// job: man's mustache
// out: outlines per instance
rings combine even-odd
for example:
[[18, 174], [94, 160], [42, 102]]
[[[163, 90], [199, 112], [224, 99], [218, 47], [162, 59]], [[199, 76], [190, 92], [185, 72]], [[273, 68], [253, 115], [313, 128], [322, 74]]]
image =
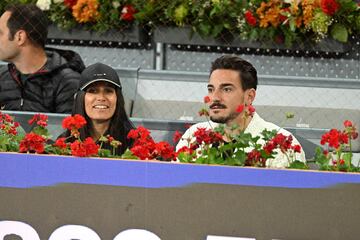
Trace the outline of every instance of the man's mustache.
[[226, 108], [226, 106], [220, 103], [214, 103], [210, 105], [209, 108], [211, 109], [216, 107], [217, 108]]

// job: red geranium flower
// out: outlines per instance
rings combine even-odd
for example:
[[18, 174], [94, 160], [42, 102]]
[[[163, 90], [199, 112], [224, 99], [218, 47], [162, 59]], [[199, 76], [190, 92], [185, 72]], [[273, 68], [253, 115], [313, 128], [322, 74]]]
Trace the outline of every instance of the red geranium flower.
[[194, 150], [194, 149], [191, 148], [193, 147], [184, 146], [177, 151], [177, 155], [178, 155], [183, 152], [187, 154], [191, 154], [189, 155], [193, 154]]
[[[130, 150], [132, 154], [136, 156], [142, 160], [151, 159], [155, 159], [160, 157], [164, 160], [171, 160], [175, 158], [175, 153], [172, 146], [168, 142], [163, 142], [155, 143], [155, 142], [150, 135], [150, 131], [142, 126], [140, 126], [136, 129], [133, 129], [129, 132], [127, 138], [135, 140]], [[181, 133], [178, 133], [180, 136], [181, 137]]]
[[150, 153], [149, 149], [145, 146], [141, 145], [136, 145], [129, 149], [133, 154], [142, 160], [144, 160], [149, 159]]
[[114, 141], [114, 138], [112, 136], [108, 135], [106, 136], [109, 142], [112, 143], [110, 142]]
[[245, 12], [245, 19], [246, 21], [249, 25], [254, 27], [255, 26], [256, 26], [257, 21], [252, 12], [248, 10], [248, 11]]
[[266, 159], [262, 157], [260, 152], [255, 149], [254, 148], [251, 152], [247, 153], [247, 157], [245, 162], [245, 166], [254, 166], [258, 165], [264, 167], [266, 162]]
[[43, 153], [44, 151], [44, 146], [46, 139], [41, 136], [31, 132], [31, 133], [26, 134], [23, 140], [21, 140], [19, 148], [19, 152], [28, 152], [33, 151], [37, 153]]
[[345, 120], [344, 122], [344, 126], [347, 127], [352, 127], [353, 125], [353, 123], [349, 120]]
[[121, 12], [121, 17], [119, 17], [123, 20], [128, 21], [133, 21], [135, 19], [134, 14], [137, 12], [135, 8], [130, 4], [126, 4], [123, 8]]
[[74, 142], [70, 144], [71, 152], [71, 153], [73, 156], [84, 157], [88, 154], [86, 154], [86, 149], [84, 145], [83, 146], [82, 142], [78, 141], [74, 141]]
[[301, 146], [299, 145], [296, 145], [292, 146], [292, 149], [295, 151], [293, 152], [297, 152], [300, 153], [301, 151]]
[[127, 137], [134, 140], [132, 147], [130, 150], [134, 155], [143, 160], [156, 158], [156, 154], [154, 153], [155, 147], [155, 143], [153, 139], [151, 138], [149, 130], [143, 127], [144, 126], [140, 126], [136, 129], [134, 129], [130, 130]]
[[162, 142], [157, 143], [155, 147], [155, 151], [156, 155], [161, 157], [163, 160], [167, 160], [170, 161], [175, 159], [175, 154], [173, 146], [172, 146], [167, 142], [162, 141]]
[[336, 129], [331, 129], [330, 131], [326, 133], [321, 137], [321, 142], [320, 140], [321, 145], [325, 145], [323, 144], [328, 143], [330, 147], [332, 147], [336, 149], [339, 148], [340, 144], [348, 144], [349, 139], [347, 134], [339, 131]]
[[85, 139], [83, 143], [85, 145], [86, 151], [88, 156], [95, 155], [99, 154], [98, 153], [99, 146], [97, 145], [91, 137], [89, 137]]
[[61, 149], [65, 149], [67, 146], [66, 141], [65, 143], [65, 139], [67, 138], [64, 137], [60, 138], [56, 140], [54, 145], [59, 148]]
[[47, 116], [43, 114], [35, 114], [32, 119], [31, 118], [28, 122], [31, 126], [34, 122], [35, 123], [39, 126], [45, 128], [47, 126], [48, 116]]
[[298, 149], [300, 151], [301, 151], [301, 147], [300, 150], [298, 145], [292, 146], [292, 143], [293, 139], [292, 135], [286, 136], [284, 134], [280, 133], [277, 133], [272, 139], [267, 142], [263, 148], [266, 153], [268, 154], [272, 154], [274, 149], [277, 148], [278, 148], [282, 151], [280, 152], [285, 152], [288, 150], [292, 148], [296, 153]]
[[340, 5], [335, 1], [337, 0], [321, 0], [321, 8], [324, 13], [331, 16], [335, 14], [336, 12], [340, 7]]
[[199, 128], [195, 131], [194, 136], [198, 144], [203, 144], [201, 143], [208, 144], [215, 143], [223, 141], [223, 138], [221, 134], [213, 131], [214, 130], [203, 128]]
[[255, 107], [253, 105], [249, 105], [248, 107], [249, 115], [252, 116], [253, 116], [253, 114], [255, 111]]
[[69, 116], [63, 119], [62, 123], [62, 127], [71, 131], [71, 135], [77, 138], [78, 136], [79, 138], [79, 132], [78, 130], [84, 126], [85, 124], [86, 126], [86, 121], [84, 117], [78, 114], [73, 115], [75, 116]]
[[62, 126], [65, 129], [71, 130], [76, 129], [82, 128], [85, 124], [86, 126], [86, 121], [84, 117], [79, 114], [75, 114], [74, 116], [69, 116], [63, 119]]
[[204, 103], [209, 103], [211, 99], [210, 98], [209, 96], [205, 96], [204, 99]]
[[84, 142], [76, 141], [75, 141], [70, 145], [71, 151], [71, 153], [73, 156], [84, 157], [96, 155], [98, 154], [98, 151], [99, 147], [90, 136], [84, 140]]
[[175, 131], [175, 132], [173, 136], [173, 142], [176, 143], [181, 139], [182, 135], [183, 134], [178, 131]]
[[346, 120], [345, 122], [344, 120], [344, 125], [346, 129], [345, 128], [345, 133], [350, 137], [352, 138], [350, 139], [356, 139], [358, 137], [358, 133], [355, 126], [353, 124], [350, 120]]
[[135, 139], [133, 140], [142, 139], [146, 139], [150, 137], [150, 133], [149, 130], [142, 126], [138, 126], [137, 129], [131, 129], [128, 134], [127, 137], [130, 139]]
[[8, 123], [13, 123], [13, 119], [10, 115], [6, 114], [4, 114], [0, 112], [1, 121], [3, 122], [4, 121]]
[[236, 112], [240, 113], [243, 112], [244, 108], [245, 108], [244, 104], [242, 104], [238, 106], [236, 110]]
[[14, 122], [13, 118], [9, 115], [8, 114], [4, 114], [0, 112], [0, 129], [4, 131], [7, 134], [16, 136], [17, 132], [16, 128], [20, 126], [21, 125], [17, 122]]
[[6, 133], [14, 136], [17, 135], [17, 131], [15, 126], [10, 126], [6, 132], [8, 132]]

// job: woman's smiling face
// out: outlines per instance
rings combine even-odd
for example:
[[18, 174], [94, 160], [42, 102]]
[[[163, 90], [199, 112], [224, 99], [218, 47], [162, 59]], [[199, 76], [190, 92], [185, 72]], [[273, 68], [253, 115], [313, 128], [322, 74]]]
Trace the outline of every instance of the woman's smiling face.
[[86, 91], [85, 98], [85, 111], [87, 115], [93, 122], [97, 122], [110, 121], [115, 112], [116, 108], [117, 98], [116, 91], [113, 85], [109, 83], [103, 82], [95, 82], [86, 88], [85, 93]]

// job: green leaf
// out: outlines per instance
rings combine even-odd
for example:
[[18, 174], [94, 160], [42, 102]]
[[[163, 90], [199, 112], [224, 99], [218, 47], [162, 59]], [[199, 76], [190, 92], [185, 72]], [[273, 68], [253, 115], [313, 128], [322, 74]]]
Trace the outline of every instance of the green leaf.
[[218, 154], [219, 152], [217, 148], [210, 148], [208, 151], [208, 163], [211, 164], [215, 164], [219, 162], [216, 160], [220, 159], [222, 163], [222, 160], [220, 156]]
[[309, 168], [306, 164], [306, 163], [296, 160], [292, 162], [288, 168], [295, 169], [309, 169]]
[[212, 16], [215, 15], [217, 13], [218, 9], [217, 8], [213, 8], [210, 12], [210, 17], [214, 17]]
[[38, 126], [36, 126], [36, 127], [32, 129], [32, 132], [36, 134], [44, 137], [48, 139], [51, 138], [51, 137], [48, 130], [45, 128]]
[[196, 163], [202, 164], [206, 164], [207, 163], [207, 159], [203, 157], [198, 157], [195, 162]]
[[353, 1], [351, 0], [338, 0], [339, 2], [339, 3], [343, 4], [347, 3], [351, 3]]
[[323, 153], [322, 149], [319, 147], [318, 146], [315, 150], [315, 154], [314, 159], [315, 161], [319, 166], [321, 170], [328, 170], [329, 160]]
[[9, 137], [6, 135], [0, 135], [0, 144], [1, 146], [6, 145], [9, 143]]
[[138, 159], [138, 157], [134, 155], [133, 154], [128, 148], [124, 153], [124, 154], [121, 155], [121, 158], [126, 159]]
[[351, 166], [352, 154], [351, 152], [346, 152], [348, 153], [344, 153], [342, 156], [342, 157], [344, 160], [345, 161], [345, 165], [350, 166]]
[[225, 125], [224, 124], [220, 124], [214, 128], [214, 131], [220, 133], [221, 135], [225, 135]]
[[182, 152], [178, 155], [177, 159], [178, 158], [180, 162], [186, 163], [190, 163], [193, 162], [193, 154], [189, 154], [184, 152]]
[[293, 32], [297, 31], [296, 30], [296, 22], [294, 18], [293, 18], [292, 19], [291, 18], [289, 22], [290, 30]]
[[257, 30], [256, 29], [252, 29], [254, 30], [251, 30], [249, 36], [249, 40], [253, 40], [254, 41], [258, 39], [259, 38], [259, 34]]
[[245, 161], [247, 156], [245, 152], [241, 151], [237, 151], [236, 153], [235, 151], [236, 164], [234, 165], [243, 166], [245, 165]]
[[198, 29], [200, 35], [204, 36], [208, 36], [209, 35], [211, 30], [211, 26], [205, 23], [201, 23], [199, 24], [197, 29]]
[[270, 130], [264, 129], [266, 130], [263, 130], [261, 134], [262, 134], [264, 140], [266, 141], [271, 139], [276, 135], [278, 131], [274, 129], [275, 130], [268, 131]]
[[360, 30], [360, 15], [356, 17], [355, 23], [356, 27], [358, 30], [359, 32]]
[[107, 158], [111, 157], [111, 151], [108, 149], [99, 149], [98, 153], [99, 157], [107, 157]]
[[234, 145], [231, 143], [227, 143], [229, 144], [225, 144], [220, 147], [219, 148], [220, 151], [223, 152], [231, 150], [234, 150]]
[[224, 26], [221, 24], [217, 24], [219, 25], [215, 25], [212, 30], [211, 36], [213, 37], [217, 37], [223, 30]]
[[346, 43], [348, 40], [348, 32], [345, 26], [341, 25], [343, 24], [335, 23], [331, 29], [331, 36], [336, 40], [340, 42]]
[[229, 23], [224, 23], [224, 28], [229, 29], [233, 28], [231, 27], [233, 26]]

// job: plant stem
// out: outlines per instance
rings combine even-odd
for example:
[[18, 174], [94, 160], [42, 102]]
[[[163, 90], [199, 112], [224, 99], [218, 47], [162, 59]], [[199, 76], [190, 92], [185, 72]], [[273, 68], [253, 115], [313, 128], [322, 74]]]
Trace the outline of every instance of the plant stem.
[[285, 152], [284, 153], [284, 154], [286, 157], [288, 161], [289, 166], [289, 168], [291, 164], [290, 157], [288, 155], [287, 151]]
[[214, 130], [213, 126], [212, 126], [209, 118], [207, 117], [209, 116], [205, 116], [206, 119], [209, 124], [210, 128], [213, 130]]
[[350, 161], [348, 167], [348, 171], [350, 171], [352, 164], [352, 160], [353, 156], [352, 151], [352, 145], [351, 136], [349, 133], [349, 145], [350, 157]]

